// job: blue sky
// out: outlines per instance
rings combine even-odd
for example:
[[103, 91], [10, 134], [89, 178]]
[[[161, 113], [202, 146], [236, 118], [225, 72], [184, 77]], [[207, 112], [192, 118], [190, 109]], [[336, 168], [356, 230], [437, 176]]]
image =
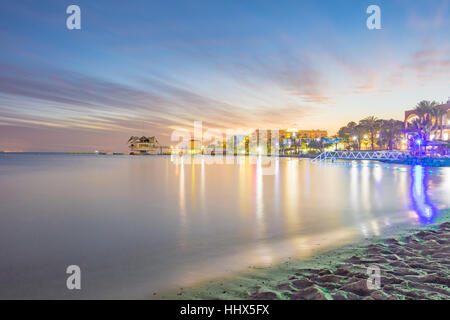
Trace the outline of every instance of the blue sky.
[[[206, 128], [279, 128], [326, 129], [332, 134], [349, 121], [372, 115], [382, 118], [402, 119], [404, 111], [423, 99], [445, 101], [450, 94], [450, 44], [448, 39], [450, 4], [449, 0], [417, 1], [299, 1], [127, 1], [94, 1], [72, 0], [17, 1], [5, 0], [0, 6], [0, 150], [89, 151], [96, 149], [123, 151], [128, 136], [139, 134], [155, 135], [167, 143], [174, 128], [191, 127], [194, 120], [202, 120]], [[382, 30], [366, 29], [366, 9], [371, 3], [381, 7]], [[80, 5], [82, 30], [66, 29], [66, 7], [71, 4]]]

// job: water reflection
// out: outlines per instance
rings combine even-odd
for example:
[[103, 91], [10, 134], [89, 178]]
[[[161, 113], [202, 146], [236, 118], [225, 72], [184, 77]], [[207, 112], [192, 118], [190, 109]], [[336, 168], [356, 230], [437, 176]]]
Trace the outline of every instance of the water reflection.
[[432, 203], [429, 198], [428, 192], [427, 173], [424, 167], [416, 164], [411, 172], [411, 185], [410, 189], [411, 203], [411, 207], [417, 215], [421, 224], [428, 224], [433, 222], [436, 217], [437, 213], [437, 209]]
[[[441, 209], [450, 207], [450, 168], [428, 169], [420, 167], [394, 166], [376, 162], [342, 162], [315, 164], [306, 159], [274, 158], [274, 175], [265, 175], [262, 158], [237, 157], [234, 164], [209, 164], [202, 156], [196, 162], [172, 161], [170, 157], [80, 157], [74, 162], [69, 155], [42, 159], [19, 159], [24, 164], [18, 168], [14, 166], [18, 159], [0, 159], [0, 200], [2, 211], [0, 218], [0, 276], [2, 291], [18, 297], [57, 297], [61, 289], [55, 275], [59, 275], [66, 262], [90, 266], [85, 272], [92, 286], [82, 291], [83, 297], [141, 297], [158, 290], [195, 283], [208, 278], [245, 270], [249, 267], [273, 264], [291, 257], [305, 258], [322, 251], [366, 237], [385, 233], [393, 226], [430, 223], [435, 220]], [[28, 279], [26, 291], [21, 279]], [[29, 270], [43, 270], [44, 275]], [[48, 167], [49, 160], [58, 165]]]

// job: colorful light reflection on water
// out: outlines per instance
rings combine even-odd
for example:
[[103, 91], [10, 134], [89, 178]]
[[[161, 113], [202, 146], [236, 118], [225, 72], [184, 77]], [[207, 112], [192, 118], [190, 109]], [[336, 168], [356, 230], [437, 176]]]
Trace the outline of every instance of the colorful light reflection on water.
[[430, 200], [428, 193], [428, 182], [430, 173], [423, 166], [417, 165], [412, 168], [411, 173], [411, 188], [410, 192], [411, 200], [411, 207], [416, 213], [419, 218], [420, 224], [429, 224], [435, 221], [438, 211], [434, 204]]
[[[197, 163], [181, 162], [175, 163], [168, 157], [133, 157], [46, 155], [9, 155], [0, 155], [0, 297], [43, 298], [55, 297], [112, 298], [148, 297], [155, 291], [192, 284], [212, 278], [246, 270], [250, 266], [268, 266], [292, 257], [305, 258], [323, 251], [367, 237], [386, 234], [394, 227], [427, 224], [436, 220], [441, 210], [450, 207], [450, 168], [424, 168], [363, 161], [314, 164], [305, 159], [274, 158], [274, 175], [264, 175], [264, 161], [239, 156], [233, 164], [210, 164], [202, 157]], [[81, 266], [86, 280], [82, 292], [69, 295], [65, 287], [65, 266], [76, 263]]]

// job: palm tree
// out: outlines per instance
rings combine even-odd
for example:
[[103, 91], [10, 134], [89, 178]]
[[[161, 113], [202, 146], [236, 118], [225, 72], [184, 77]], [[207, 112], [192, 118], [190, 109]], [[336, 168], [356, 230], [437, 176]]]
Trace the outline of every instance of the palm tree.
[[429, 136], [434, 127], [432, 122], [431, 117], [425, 116], [426, 117], [415, 119], [413, 121], [410, 127], [415, 133], [416, 131], [416, 136], [419, 140], [419, 150], [421, 153], [421, 147], [426, 147], [428, 139]]
[[418, 116], [419, 118], [423, 118], [429, 116], [429, 117], [432, 116], [432, 111], [434, 107], [438, 105], [438, 103], [434, 101], [430, 102], [430, 101], [423, 100], [417, 104], [415, 108], [415, 112]]
[[340, 128], [337, 134], [338, 137], [343, 140], [347, 145], [346, 149], [347, 148], [350, 148], [350, 144], [352, 143], [351, 137], [353, 129], [357, 124], [354, 122], [350, 122], [345, 126]]
[[380, 141], [382, 143], [390, 150], [394, 149], [393, 148], [394, 143], [400, 140], [401, 136], [403, 132], [403, 122], [397, 120], [391, 119], [389, 120], [381, 120]]
[[380, 127], [380, 120], [374, 116], [370, 116], [360, 121], [360, 125], [368, 131], [370, 135], [371, 147], [372, 152], [374, 149], [374, 141], [376, 134]]
[[366, 132], [366, 129], [361, 125], [359, 124], [351, 128], [352, 141], [356, 139], [356, 145], [358, 150], [361, 150], [361, 145], [362, 139]]
[[362, 138], [363, 137], [365, 133], [365, 129], [360, 125], [352, 121], [348, 123], [345, 127], [340, 128], [337, 134], [338, 137], [343, 140], [347, 143], [347, 145], [346, 149], [348, 149], [353, 148], [354, 150], [359, 149], [361, 148], [361, 144]]
[[435, 120], [434, 125], [434, 129], [437, 130], [439, 129], [440, 131], [440, 140], [444, 139], [443, 138], [443, 117], [446, 115], [447, 111], [438, 107], [435, 105], [431, 110], [431, 114], [434, 118]]

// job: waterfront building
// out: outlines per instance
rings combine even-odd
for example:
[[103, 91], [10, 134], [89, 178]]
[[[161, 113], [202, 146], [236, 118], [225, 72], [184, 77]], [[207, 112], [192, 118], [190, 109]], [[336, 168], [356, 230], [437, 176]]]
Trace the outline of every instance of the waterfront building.
[[289, 129], [285, 129], [283, 130], [279, 130], [279, 135], [280, 139], [298, 139], [302, 138], [309, 139], [323, 138], [327, 137], [328, 134], [326, 130], [309, 130]]
[[276, 134], [272, 134], [272, 130], [261, 129], [257, 129], [248, 136], [248, 147], [249, 153], [254, 154], [270, 154], [272, 151], [272, 136], [276, 138]]
[[159, 143], [155, 136], [148, 137], [144, 136], [140, 137], [136, 136], [131, 136], [128, 141], [128, 144], [130, 151], [131, 154], [148, 154], [157, 153], [159, 149]]
[[310, 130], [288, 129], [279, 130], [279, 143], [280, 153], [285, 154], [301, 154], [309, 151], [308, 146], [311, 140], [320, 140], [326, 138], [328, 134], [326, 130]]
[[[450, 97], [447, 102], [442, 104], [435, 107], [443, 112], [439, 118], [433, 117], [433, 128], [430, 132], [428, 139], [431, 141], [435, 140], [439, 140], [448, 141], [450, 134]], [[405, 111], [404, 124], [405, 130], [407, 133], [412, 133], [412, 129], [410, 129], [410, 125], [414, 120], [419, 118], [419, 116], [416, 109], [414, 109]]]
[[198, 154], [203, 153], [203, 147], [201, 141], [197, 139], [191, 139], [190, 142], [189, 146], [189, 150], [190, 154]]

